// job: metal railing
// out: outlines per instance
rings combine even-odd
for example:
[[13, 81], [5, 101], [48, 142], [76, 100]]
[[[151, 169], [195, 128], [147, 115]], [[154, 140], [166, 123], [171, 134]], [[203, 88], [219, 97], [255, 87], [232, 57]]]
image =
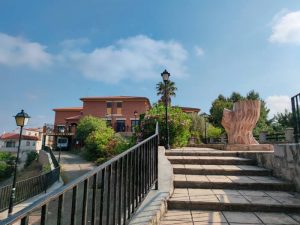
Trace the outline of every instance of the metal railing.
[[[55, 182], [59, 180], [60, 174], [60, 168], [58, 163], [56, 159], [51, 150], [48, 150], [52, 159], [52, 161], [55, 167], [56, 168], [47, 173], [24, 180], [20, 181], [16, 183], [16, 190], [14, 204], [17, 204], [37, 195], [43, 192], [46, 192], [48, 188], [54, 184]], [[9, 205], [11, 191], [12, 189], [12, 185], [8, 185], [1, 188], [0, 189], [0, 212], [5, 210], [8, 209]]]
[[24, 225], [29, 224], [49, 224], [53, 225], [56, 224], [60, 225], [65, 224], [91, 224], [124, 225], [128, 223], [137, 209], [153, 186], [158, 190], [158, 146], [159, 140], [157, 124], [155, 134], [124, 152], [108, 161], [91, 171], [53, 192], [48, 194], [30, 206], [16, 213], [10, 217], [0, 222], [0, 225], [15, 224], [15, 223]]
[[294, 133], [295, 141], [297, 144], [300, 140], [300, 93], [291, 98], [292, 110], [293, 115]]

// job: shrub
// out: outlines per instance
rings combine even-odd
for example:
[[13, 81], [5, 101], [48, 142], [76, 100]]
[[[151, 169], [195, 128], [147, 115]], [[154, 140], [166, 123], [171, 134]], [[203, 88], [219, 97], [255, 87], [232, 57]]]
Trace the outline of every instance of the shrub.
[[[168, 119], [170, 139], [170, 145], [173, 147], [181, 147], [187, 145], [189, 137], [190, 137], [190, 133], [189, 128], [190, 130], [191, 121], [190, 117], [179, 108], [177, 107], [168, 107]], [[159, 126], [160, 144], [165, 146], [166, 142], [166, 138], [165, 133], [166, 135], [165, 129], [166, 131], [165, 122], [165, 106], [162, 104], [155, 104], [146, 114], [144, 118], [141, 123], [141, 135], [143, 139], [144, 139], [152, 135], [155, 131], [156, 120], [158, 122]]]
[[47, 173], [51, 171], [51, 164], [49, 163], [47, 163], [42, 166], [42, 171], [43, 173]]
[[38, 156], [38, 153], [36, 151], [32, 151], [28, 153], [27, 154], [27, 158], [25, 163], [25, 167], [28, 167], [33, 161], [37, 160]]
[[0, 152], [0, 181], [10, 177], [13, 172], [14, 168], [15, 158], [11, 153], [5, 152]]
[[222, 132], [223, 132], [221, 128], [215, 127], [213, 125], [209, 124], [207, 128], [207, 137], [210, 138], [219, 138], [221, 136]]
[[107, 122], [99, 118], [91, 116], [84, 116], [80, 121], [77, 127], [77, 129], [76, 136], [78, 140], [85, 141], [91, 133], [96, 132], [102, 132], [103, 128], [107, 128], [106, 123]]

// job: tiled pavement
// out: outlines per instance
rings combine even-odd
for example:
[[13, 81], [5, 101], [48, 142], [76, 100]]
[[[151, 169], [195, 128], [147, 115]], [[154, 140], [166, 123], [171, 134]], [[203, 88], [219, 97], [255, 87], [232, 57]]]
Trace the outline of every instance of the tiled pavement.
[[293, 192], [294, 188], [291, 184], [270, 176], [272, 171], [256, 166], [252, 160], [237, 157], [237, 153], [208, 149], [194, 149], [176, 150], [167, 151], [166, 154], [173, 165], [175, 190], [168, 202], [168, 212], [161, 222], [162, 225], [181, 224], [191, 225], [204, 224], [293, 224], [300, 224], [300, 194]]
[[187, 210], [183, 211], [177, 210], [170, 210], [166, 215], [161, 222], [161, 225], [224, 225], [256, 225], [260, 224], [271, 225], [291, 225], [300, 224], [300, 216], [296, 214], [290, 213], [291, 214], [283, 213], [275, 213], [253, 212], [240, 212], [218, 211], [206, 211], [192, 210], [194, 211]]

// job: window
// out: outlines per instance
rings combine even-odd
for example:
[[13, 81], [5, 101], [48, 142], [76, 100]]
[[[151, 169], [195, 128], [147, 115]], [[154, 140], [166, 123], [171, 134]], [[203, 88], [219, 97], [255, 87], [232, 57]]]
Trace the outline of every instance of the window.
[[57, 128], [58, 133], [64, 133], [65, 131], [65, 126], [63, 125], [58, 125]]
[[131, 128], [132, 132], [134, 132], [134, 128], [139, 125], [139, 120], [131, 120]]
[[121, 115], [122, 113], [122, 102], [117, 102], [117, 114]]
[[6, 145], [7, 148], [14, 147], [15, 147], [15, 141], [8, 141], [7, 140]]
[[30, 146], [30, 141], [27, 141], [26, 144], [26, 146]]
[[109, 115], [113, 114], [112, 113], [112, 102], [107, 102], [107, 112], [105, 112]]
[[36, 143], [34, 142], [33, 141], [32, 146], [36, 146]]

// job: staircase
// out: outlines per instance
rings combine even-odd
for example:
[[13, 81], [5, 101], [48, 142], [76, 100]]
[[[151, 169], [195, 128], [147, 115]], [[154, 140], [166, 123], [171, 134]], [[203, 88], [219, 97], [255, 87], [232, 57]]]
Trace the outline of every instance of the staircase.
[[[290, 223], [278, 223], [281, 224], [300, 224], [300, 204], [300, 198], [299, 193], [294, 192], [294, 185], [276, 178], [272, 176], [272, 171], [256, 166], [256, 162], [252, 160], [238, 157], [236, 152], [221, 151], [212, 149], [196, 149], [192, 150], [170, 150], [165, 152], [173, 167], [174, 177], [174, 192], [168, 202], [168, 212], [160, 224], [210, 224], [211, 222], [203, 220], [204, 217], [208, 220], [213, 216], [204, 216], [201, 220], [202, 223], [194, 219], [202, 212], [220, 213], [218, 219], [222, 218], [221, 224], [232, 224], [230, 220], [233, 212], [239, 212], [234, 214], [241, 219], [238, 223], [269, 224], [277, 224], [270, 221], [275, 218], [290, 220]], [[248, 221], [245, 216], [250, 214], [257, 219], [256, 223]], [[182, 215], [181, 218], [189, 218], [178, 223], [178, 216], [176, 221], [171, 219], [177, 215]], [[263, 213], [260, 219], [259, 213]], [[266, 215], [269, 220], [265, 219]]]

